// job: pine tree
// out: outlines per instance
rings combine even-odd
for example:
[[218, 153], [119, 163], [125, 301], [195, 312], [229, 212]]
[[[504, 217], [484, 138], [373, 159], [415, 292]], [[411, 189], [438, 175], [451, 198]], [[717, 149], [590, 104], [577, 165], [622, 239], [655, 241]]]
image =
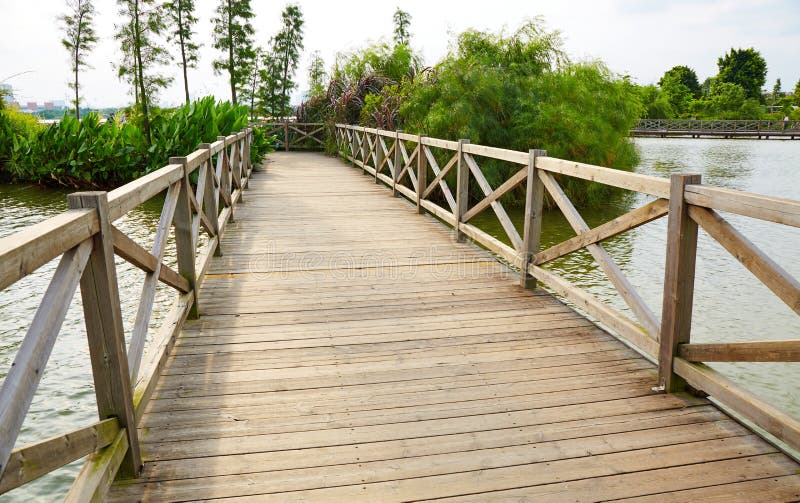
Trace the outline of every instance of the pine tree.
[[217, 16], [212, 20], [215, 26], [214, 39], [214, 47], [225, 55], [213, 62], [213, 68], [217, 75], [227, 72], [229, 79], [232, 103], [237, 105], [237, 91], [247, 84], [250, 71], [247, 64], [255, 59], [255, 52], [252, 39], [254, 31], [250, 21], [254, 16], [250, 6], [250, 0], [222, 0], [216, 11]]
[[289, 91], [296, 86], [293, 79], [300, 57], [300, 52], [303, 48], [303, 17], [300, 8], [295, 5], [288, 5], [281, 14], [281, 28], [273, 39], [273, 56], [277, 61], [280, 72], [279, 84], [280, 94], [279, 110], [281, 115], [286, 115], [290, 112], [289, 108], [290, 100]]
[[69, 12], [59, 18], [63, 23], [65, 38], [61, 41], [63, 46], [70, 52], [71, 70], [74, 75], [73, 81], [69, 83], [69, 87], [74, 90], [74, 100], [75, 118], [80, 119], [79, 73], [81, 68], [89, 67], [86, 59], [87, 53], [91, 51], [97, 41], [93, 26], [93, 18], [95, 10], [91, 0], [68, 0], [67, 5]]
[[410, 33], [409, 29], [410, 25], [411, 17], [409, 13], [402, 10], [398, 7], [393, 15], [394, 27], [394, 39], [395, 45], [407, 45], [410, 41]]
[[118, 65], [118, 76], [132, 84], [135, 102], [142, 114], [142, 128], [147, 144], [151, 145], [151, 137], [149, 111], [150, 105], [155, 99], [158, 90], [168, 86], [173, 79], [156, 72], [156, 67], [169, 63], [169, 54], [157, 38], [165, 29], [162, 8], [153, 0], [118, 0], [119, 13], [126, 22], [117, 26], [118, 31], [115, 37], [120, 42], [124, 60]]
[[772, 96], [772, 100], [773, 104], [779, 100], [782, 96], [782, 85], [781, 80], [782, 79], [778, 78], [773, 88]]
[[[264, 112], [266, 116], [277, 118], [283, 116], [283, 106], [280, 93], [281, 85], [281, 66], [277, 58], [270, 52], [262, 52], [261, 65], [259, 72], [260, 83], [258, 87], [258, 93], [259, 109]], [[275, 44], [274, 39], [270, 41], [272, 47]]]
[[308, 76], [309, 80], [309, 89], [307, 98], [312, 98], [321, 95], [325, 93], [325, 82], [327, 75], [324, 66], [324, 62], [318, 50], [311, 54], [311, 60], [309, 66], [309, 72]]
[[188, 68], [196, 68], [198, 59], [198, 52], [200, 46], [192, 41], [194, 35], [193, 28], [197, 21], [197, 19], [194, 14], [195, 9], [194, 0], [173, 0], [164, 4], [165, 12], [168, 20], [175, 29], [169, 34], [168, 39], [173, 42], [177, 42], [180, 48], [181, 60], [183, 74], [185, 97], [187, 105], [190, 101], [190, 97], [188, 81]]
[[259, 91], [263, 76], [262, 62], [264, 50], [257, 47], [254, 51], [254, 58], [246, 64], [249, 72], [245, 84], [242, 88], [240, 97], [244, 101], [249, 103], [251, 121], [255, 119], [257, 108], [258, 110]]

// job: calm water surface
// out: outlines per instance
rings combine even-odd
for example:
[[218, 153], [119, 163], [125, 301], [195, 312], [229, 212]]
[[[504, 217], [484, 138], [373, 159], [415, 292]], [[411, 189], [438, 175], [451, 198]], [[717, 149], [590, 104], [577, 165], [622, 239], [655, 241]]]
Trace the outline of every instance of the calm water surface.
[[[701, 173], [706, 184], [796, 199], [800, 199], [800, 141], [661, 139], [636, 139], [642, 158], [636, 172], [665, 177], [672, 173]], [[700, 231], [692, 338], [696, 341], [738, 341], [795, 338], [800, 337], [800, 319], [712, 239]], [[21, 435], [19, 445], [93, 423], [97, 418], [79, 292], [68, 314]], [[666, 221], [665, 217], [603, 243], [654, 312], [660, 313], [665, 253]], [[55, 261], [0, 293], [0, 378], [4, 377], [56, 266]], [[800, 364], [719, 364], [715, 366], [771, 402], [800, 417], [798, 390]], [[0, 238], [66, 209], [65, 191], [47, 190], [36, 187], [0, 185]], [[795, 277], [800, 277], [800, 229], [725, 214], [727, 219]], [[550, 264], [559, 273], [630, 315], [629, 311], [587, 252], [582, 250]], [[79, 462], [1, 497], [0, 501], [60, 501], [80, 467]], [[158, 197], [116, 222], [119, 227], [148, 248], [152, 240], [162, 202]], [[144, 274], [118, 259], [118, 272], [126, 331], [132, 328]], [[616, 199], [599, 208], [582, 212], [589, 226], [596, 226], [650, 200], [642, 195], [633, 195]], [[555, 244], [574, 235], [560, 213], [551, 212], [544, 217], [543, 246]], [[170, 307], [172, 293], [160, 286], [151, 327], [157, 327]], [[478, 225], [504, 240], [504, 233], [490, 211], [475, 218]], [[174, 265], [174, 244], [169, 243], [166, 262]], [[512, 218], [521, 226], [522, 213], [511, 211]]]

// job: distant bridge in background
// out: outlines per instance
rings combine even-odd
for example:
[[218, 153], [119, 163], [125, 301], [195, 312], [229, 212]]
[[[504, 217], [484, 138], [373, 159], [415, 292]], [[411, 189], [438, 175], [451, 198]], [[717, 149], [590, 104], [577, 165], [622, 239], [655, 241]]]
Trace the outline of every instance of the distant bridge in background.
[[682, 119], [640, 119], [629, 135], [636, 137], [690, 137], [695, 138], [708, 137], [731, 138], [784, 139], [800, 139], [800, 120], [704, 120]]

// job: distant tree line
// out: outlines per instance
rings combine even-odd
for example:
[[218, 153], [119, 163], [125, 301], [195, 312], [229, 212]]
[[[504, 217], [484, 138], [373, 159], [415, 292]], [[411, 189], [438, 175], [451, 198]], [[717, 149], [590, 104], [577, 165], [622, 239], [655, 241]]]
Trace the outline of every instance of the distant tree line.
[[[290, 114], [290, 93], [296, 86], [294, 79], [303, 46], [303, 15], [298, 5], [287, 5], [281, 15], [281, 28], [271, 39], [268, 48], [258, 47], [254, 41], [253, 14], [250, 0], [219, 0], [212, 21], [214, 26], [213, 45], [219, 56], [213, 63], [214, 73], [227, 76], [232, 104], [247, 103], [252, 117], [259, 115], [284, 116]], [[173, 76], [165, 73], [166, 66], [176, 57], [180, 62], [186, 104], [190, 103], [190, 87], [188, 69], [197, 67], [200, 46], [196, 41], [195, 25], [198, 21], [194, 0], [117, 0], [120, 23], [116, 25], [115, 38], [120, 45], [122, 57], [116, 67], [118, 78], [128, 85], [133, 98], [135, 114], [139, 114], [142, 131], [147, 142], [151, 143], [151, 110], [160, 92], [173, 82]], [[80, 71], [88, 67], [87, 58], [97, 42], [94, 30], [94, 6], [92, 0], [67, 0], [67, 13], [60, 17], [64, 35], [62, 44], [70, 53], [72, 77], [69, 84], [74, 93], [72, 101], [75, 118], [81, 118]], [[173, 54], [166, 46], [167, 41], [175, 48]]]
[[[754, 48], [732, 49], [717, 60], [718, 73], [700, 83], [696, 72], [688, 66], [676, 66], [666, 71], [657, 84], [638, 87], [640, 98], [644, 106], [643, 116], [647, 118], [751, 119], [791, 117], [800, 119], [800, 79], [795, 86], [794, 94], [785, 94], [782, 89], [781, 79], [777, 79], [771, 93], [762, 90], [766, 82], [767, 64], [762, 55]], [[767, 106], [771, 106], [772, 113], [767, 113]]]

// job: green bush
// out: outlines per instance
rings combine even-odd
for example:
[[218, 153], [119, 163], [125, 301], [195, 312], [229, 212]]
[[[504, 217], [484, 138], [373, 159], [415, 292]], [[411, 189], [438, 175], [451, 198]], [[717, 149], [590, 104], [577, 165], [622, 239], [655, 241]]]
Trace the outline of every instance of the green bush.
[[[119, 124], [113, 121], [103, 124], [97, 114], [88, 114], [80, 121], [66, 114], [59, 123], [25, 134], [14, 133], [12, 137], [10, 159], [4, 169], [4, 176], [13, 180], [76, 187], [109, 188], [119, 186], [167, 164], [169, 157], [188, 155], [201, 143], [215, 142], [218, 136], [226, 136], [247, 126], [247, 108], [226, 103], [217, 103], [210, 96], [174, 110], [156, 110], [151, 118], [152, 142], [148, 147], [134, 111], [129, 122]], [[255, 160], [260, 160], [271, 147], [258, 131], [251, 152]]]
[[[533, 148], [546, 149], [549, 155], [630, 171], [638, 160], [635, 147], [628, 139], [629, 130], [642, 111], [639, 95], [628, 79], [617, 77], [599, 62], [575, 64], [568, 62], [561, 49], [561, 40], [557, 33], [547, 32], [537, 22], [530, 22], [509, 36], [469, 30], [459, 36], [454, 48], [435, 69], [433, 76], [414, 84], [400, 110], [402, 126], [405, 131], [453, 140], [466, 137], [473, 143], [523, 151]], [[563, 178], [564, 189], [576, 204], [591, 204], [602, 200], [612, 191], [609, 187], [575, 179]], [[484, 159], [481, 165], [488, 181], [495, 187], [508, 178], [516, 166]], [[523, 203], [518, 192], [510, 203]]]

